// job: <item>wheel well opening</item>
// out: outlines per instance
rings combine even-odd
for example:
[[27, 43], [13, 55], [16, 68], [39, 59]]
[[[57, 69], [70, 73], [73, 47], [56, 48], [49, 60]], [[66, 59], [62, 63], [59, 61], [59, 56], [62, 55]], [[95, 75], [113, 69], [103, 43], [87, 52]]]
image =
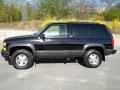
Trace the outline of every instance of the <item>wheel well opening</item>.
[[12, 56], [12, 55], [15, 51], [20, 49], [24, 49], [30, 51], [33, 55], [33, 52], [31, 48], [30, 47], [22, 46], [16, 46], [18, 47], [14, 47], [10, 49], [10, 56]]
[[101, 47], [96, 46], [94, 47], [90, 47], [85, 50], [87, 51], [91, 49], [94, 49], [98, 51], [102, 54], [103, 61], [105, 61], [104, 49]]

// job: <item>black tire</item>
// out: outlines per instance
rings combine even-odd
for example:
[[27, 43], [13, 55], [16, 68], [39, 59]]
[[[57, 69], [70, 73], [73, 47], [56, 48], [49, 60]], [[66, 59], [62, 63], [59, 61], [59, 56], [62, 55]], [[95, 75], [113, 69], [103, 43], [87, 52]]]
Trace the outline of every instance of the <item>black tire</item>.
[[[86, 52], [84, 56], [84, 60], [85, 64], [88, 68], [96, 68], [100, 66], [102, 62], [102, 56], [100, 52], [96, 50], [92, 49], [87, 51]], [[96, 55], [97, 60], [97, 64], [96, 65], [92, 65], [94, 64], [90, 61], [91, 56], [90, 58], [90, 54], [92, 57], [92, 55]], [[92, 59], [91, 58], [91, 60], [92, 60]], [[94, 62], [95, 62], [95, 61], [94, 60]], [[92, 63], [92, 64], [91, 65], [91, 63]]]
[[[20, 50], [15, 51], [11, 57], [11, 62], [13, 66], [17, 69], [27, 69], [33, 66], [33, 54], [31, 52], [24, 49], [20, 49]], [[21, 66], [16, 63], [16, 59], [18, 55], [22, 55], [21, 54], [26, 56], [27, 57], [27, 61], [26, 65], [22, 66]]]

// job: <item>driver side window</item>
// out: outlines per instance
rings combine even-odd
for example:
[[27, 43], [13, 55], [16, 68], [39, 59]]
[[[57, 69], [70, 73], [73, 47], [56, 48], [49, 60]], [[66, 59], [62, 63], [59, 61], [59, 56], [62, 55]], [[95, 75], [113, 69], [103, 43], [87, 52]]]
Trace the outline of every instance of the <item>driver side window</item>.
[[56, 25], [52, 25], [44, 32], [45, 38], [67, 38], [67, 29], [65, 24], [54, 24]]

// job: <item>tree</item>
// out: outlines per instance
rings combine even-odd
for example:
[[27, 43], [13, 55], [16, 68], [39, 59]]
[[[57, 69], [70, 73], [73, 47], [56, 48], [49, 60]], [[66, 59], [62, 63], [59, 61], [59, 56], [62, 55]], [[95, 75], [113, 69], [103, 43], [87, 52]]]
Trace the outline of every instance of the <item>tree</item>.
[[120, 2], [115, 5], [117, 6], [115, 7], [120, 8]]
[[20, 12], [16, 7], [12, 6], [8, 9], [11, 10], [9, 12], [11, 16], [10, 18], [12, 18], [9, 20], [13, 22], [14, 21], [19, 21], [23, 18], [22, 17]]
[[119, 19], [120, 21], [120, 7], [117, 3], [117, 5], [113, 7], [108, 11], [104, 12], [105, 20], [111, 21], [115, 19]]
[[4, 4], [3, 0], [0, 0], [0, 6]]
[[21, 18], [21, 13], [20, 12], [13, 4], [9, 5], [4, 3], [4, 0], [0, 0], [0, 5], [1, 3], [0, 8], [0, 22], [3, 22], [1, 23], [6, 22], [19, 21], [20, 21], [22, 17]]
[[87, 19], [94, 15], [95, 11], [95, 6], [96, 6], [95, 2], [96, 4], [95, 0], [71, 0], [71, 7], [72, 17], [75, 17], [77, 19]]
[[99, 0], [102, 2], [106, 4], [107, 5], [107, 9], [110, 10], [111, 9], [113, 4], [117, 2], [119, 0]]
[[70, 0], [41, 0], [41, 2], [39, 4], [39, 10], [40, 14], [39, 12], [40, 17], [51, 17], [62, 18], [67, 17], [68, 13], [68, 1]]

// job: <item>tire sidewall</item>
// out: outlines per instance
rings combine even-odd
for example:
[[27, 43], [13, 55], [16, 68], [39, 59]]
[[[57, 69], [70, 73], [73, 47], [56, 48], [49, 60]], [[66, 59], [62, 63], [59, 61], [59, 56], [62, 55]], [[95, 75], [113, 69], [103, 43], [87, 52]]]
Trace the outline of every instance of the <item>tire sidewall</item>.
[[[23, 49], [15, 51], [11, 57], [11, 62], [13, 66], [17, 69], [26, 69], [30, 68], [33, 64], [33, 57], [32, 53], [26, 50]], [[24, 66], [21, 66], [17, 65], [16, 61], [16, 57], [21, 54], [22, 54], [26, 55], [28, 59], [28, 63]]]
[[[96, 68], [100, 66], [102, 62], [102, 56], [100, 52], [96, 50], [91, 50], [87, 51], [84, 57], [84, 61], [87, 67], [92, 68]], [[97, 54], [99, 58], [99, 61], [97, 65], [94, 65], [90, 64], [88, 59], [91, 54]]]

